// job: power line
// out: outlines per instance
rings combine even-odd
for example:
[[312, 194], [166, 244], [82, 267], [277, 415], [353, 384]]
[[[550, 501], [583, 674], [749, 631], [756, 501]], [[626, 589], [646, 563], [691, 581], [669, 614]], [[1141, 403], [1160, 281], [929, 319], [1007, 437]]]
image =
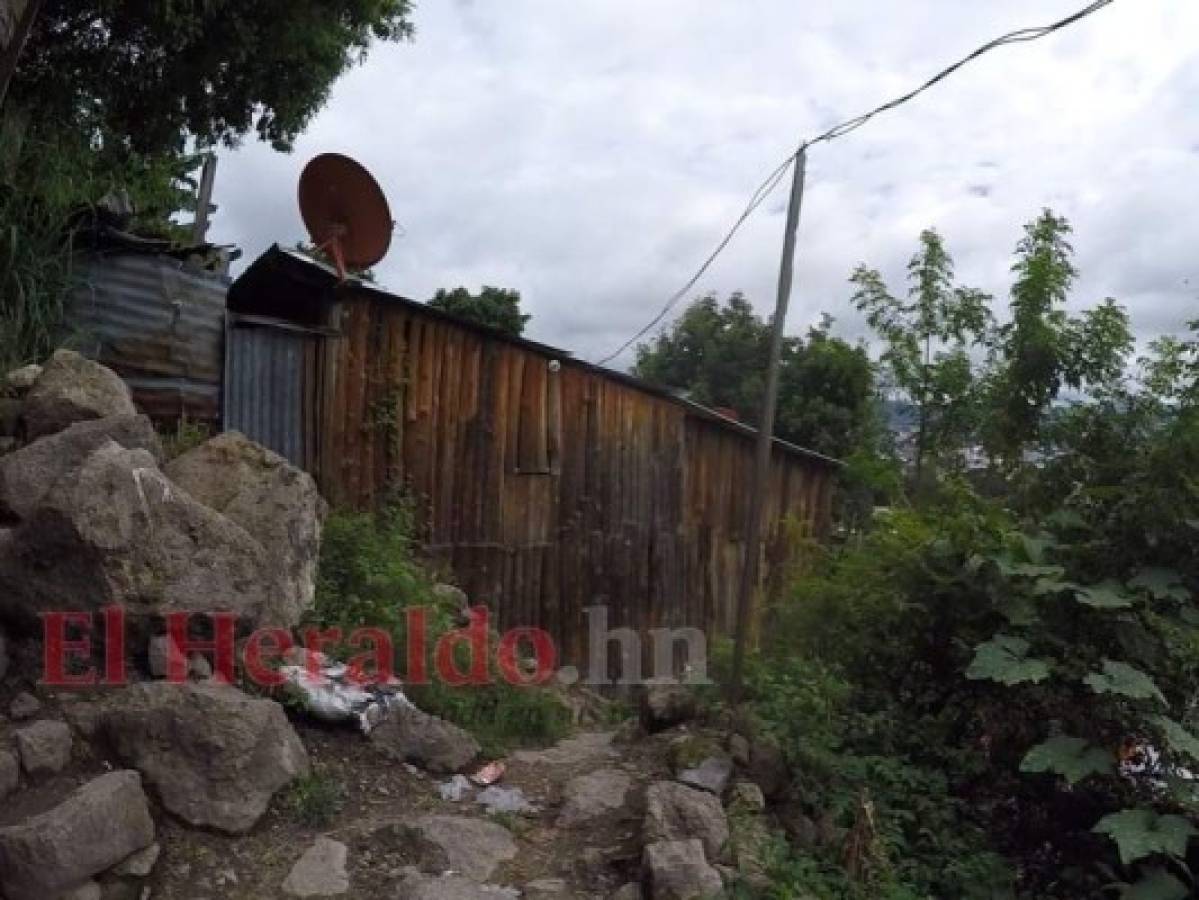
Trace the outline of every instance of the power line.
[[604, 365], [621, 354], [661, 322], [679, 301], [690, 291], [728, 245], [744, 223], [777, 186], [799, 154], [815, 144], [828, 143], [856, 130], [881, 113], [894, 109], [914, 99], [974, 60], [997, 48], [1010, 44], [1030, 42], [1047, 36], [1077, 22], [1116, 1], [1114, 0], [1096, 0], [1071, 15], [1047, 25], [1021, 29], [1005, 34], [982, 45], [964, 57], [938, 72], [918, 87], [867, 112], [835, 125], [816, 137], [804, 142], [776, 168], [771, 173], [754, 192], [745, 208], [725, 235], [691, 278], [671, 296], [661, 310], [648, 323], [613, 352], [597, 361], [596, 365]]

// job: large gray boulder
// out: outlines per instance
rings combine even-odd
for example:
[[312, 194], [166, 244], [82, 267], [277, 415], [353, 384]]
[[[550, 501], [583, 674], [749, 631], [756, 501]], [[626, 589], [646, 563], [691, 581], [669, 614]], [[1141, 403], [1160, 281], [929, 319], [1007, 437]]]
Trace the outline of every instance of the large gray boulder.
[[723, 888], [719, 873], [706, 860], [703, 846], [697, 839], [677, 841], [664, 841], [648, 844], [645, 849], [643, 863], [649, 896], [652, 900], [706, 900], [719, 896]]
[[100, 776], [79, 788], [56, 807], [11, 826], [0, 828], [0, 888], [9, 900], [45, 900], [83, 885], [94, 875], [111, 867], [154, 841], [154, 826], [138, 773], [130, 771], [117, 771]]
[[30, 440], [60, 431], [75, 422], [117, 415], [136, 415], [128, 386], [114, 372], [72, 351], [63, 349], [55, 352], [45, 365], [25, 397], [24, 416], [27, 436]]
[[647, 843], [696, 839], [700, 840], [709, 860], [715, 861], [719, 858], [729, 837], [728, 819], [719, 799], [711, 793], [674, 782], [655, 782], [647, 789], [644, 834]]
[[328, 509], [312, 477], [275, 453], [234, 431], [219, 435], [171, 461], [164, 469], [166, 475], [195, 499], [231, 519], [262, 544], [279, 573], [286, 599], [295, 605], [296, 615], [311, 607], [315, 597], [315, 579], [322, 525]]
[[92, 610], [118, 603], [132, 616], [160, 614], [167, 611], [228, 612], [237, 615], [242, 631], [261, 625], [293, 626], [297, 621], [297, 604], [285, 597], [265, 549], [240, 526], [199, 502], [170, 482], [160, 471], [150, 451], [126, 448], [110, 440], [91, 453], [69, 478], [62, 478], [4, 543], [0, 558], [0, 598], [9, 604], [8, 613], [29, 618], [43, 610]]
[[50, 491], [64, 476], [77, 468], [95, 451], [111, 440], [124, 448], [146, 450], [159, 462], [163, 456], [160, 440], [149, 419], [142, 415], [120, 415], [75, 423], [56, 433], [42, 438], [0, 458], [0, 517], [8, 516], [23, 519], [32, 514]]
[[168, 810], [189, 824], [235, 834], [247, 832], [264, 814], [273, 795], [298, 776], [309, 771], [308, 755], [280, 705], [271, 700], [250, 697], [234, 687], [214, 682], [178, 684], [153, 682], [135, 685], [104, 701], [98, 715], [97, 730], [124, 763], [139, 769]]
[[481, 747], [470, 734], [457, 726], [408, 705], [394, 709], [370, 734], [370, 741], [387, 756], [400, 761], [413, 763], [433, 773], [446, 774], [460, 771], [477, 758]]

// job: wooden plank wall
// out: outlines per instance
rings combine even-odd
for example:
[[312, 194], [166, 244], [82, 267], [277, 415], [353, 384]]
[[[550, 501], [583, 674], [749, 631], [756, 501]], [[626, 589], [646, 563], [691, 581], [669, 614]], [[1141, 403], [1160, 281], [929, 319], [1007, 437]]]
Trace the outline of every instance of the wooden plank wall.
[[[323, 413], [316, 471], [323, 490], [333, 503], [368, 508], [399, 483], [418, 501], [428, 551], [446, 562], [474, 601], [488, 603], [503, 627], [537, 625], [553, 633], [565, 658], [585, 661], [586, 606], [608, 604], [610, 627], [694, 626], [731, 634], [754, 442], [748, 436], [692, 413], [682, 405], [588, 369], [412, 310], [362, 298], [344, 303], [341, 337], [327, 340], [323, 368]], [[762, 578], [767, 586], [779, 582], [796, 522], [818, 534], [828, 525], [832, 469], [824, 463], [775, 450]]]

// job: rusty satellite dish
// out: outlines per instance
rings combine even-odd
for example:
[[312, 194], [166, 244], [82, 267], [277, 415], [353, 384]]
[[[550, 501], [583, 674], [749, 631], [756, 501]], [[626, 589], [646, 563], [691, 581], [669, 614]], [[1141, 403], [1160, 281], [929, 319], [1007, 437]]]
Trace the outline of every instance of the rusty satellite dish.
[[324, 153], [311, 159], [301, 173], [298, 192], [301, 215], [314, 245], [332, 258], [340, 277], [344, 279], [348, 270], [363, 270], [379, 262], [389, 249], [393, 226], [388, 204], [379, 185], [367, 170], [351, 158], [338, 153]]

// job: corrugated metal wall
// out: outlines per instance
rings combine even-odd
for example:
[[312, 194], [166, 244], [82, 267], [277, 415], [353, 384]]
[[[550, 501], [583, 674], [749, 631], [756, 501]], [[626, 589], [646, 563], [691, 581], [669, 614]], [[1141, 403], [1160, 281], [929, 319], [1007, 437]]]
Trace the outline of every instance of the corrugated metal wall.
[[222, 351], [226, 293], [230, 282], [226, 277], [190, 269], [169, 256], [118, 252], [83, 256], [76, 260], [78, 286], [73, 295], [69, 319], [72, 341], [85, 353], [115, 370], [131, 386], [137, 406], [157, 420], [174, 420], [184, 415], [193, 420], [215, 422], [219, 417], [222, 374]]
[[[610, 606], [610, 624], [642, 628], [689, 625], [727, 634], [732, 628], [754, 442], [745, 434], [660, 396], [586, 367], [397, 305], [359, 295], [343, 302], [342, 337], [326, 339], [323, 357], [321, 440], [314, 472], [331, 501], [367, 508], [393, 484], [404, 484], [423, 506], [429, 549], [451, 565], [463, 587], [478, 601], [488, 602], [505, 625], [539, 625], [552, 631], [569, 658], [582, 660], [586, 632], [585, 607], [601, 602]], [[789, 518], [817, 534], [828, 526], [834, 465], [780, 448], [774, 454], [763, 570], [764, 585], [778, 582], [787, 563]]]
[[224, 402], [224, 429], [239, 431], [309, 471], [316, 469], [316, 447], [319, 435], [317, 424], [316, 384], [319, 379], [319, 337], [294, 328], [240, 322], [231, 318], [227, 339], [228, 366]]

